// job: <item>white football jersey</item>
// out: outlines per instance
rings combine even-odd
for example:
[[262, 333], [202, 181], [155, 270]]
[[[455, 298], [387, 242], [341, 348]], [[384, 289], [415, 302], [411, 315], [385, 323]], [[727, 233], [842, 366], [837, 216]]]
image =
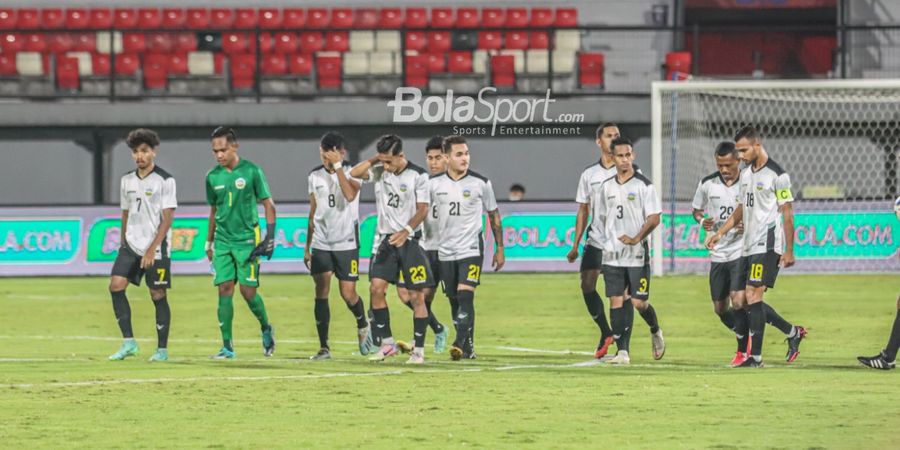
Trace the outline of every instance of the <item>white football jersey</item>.
[[[343, 194], [338, 179], [337, 173], [330, 173], [322, 166], [318, 166], [310, 172], [308, 179], [308, 193], [316, 198], [316, 210], [314, 218], [314, 230], [311, 245], [313, 249], [329, 251], [340, 251], [353, 250], [359, 248], [359, 194], [351, 201], [347, 201]], [[347, 178], [353, 182], [361, 183], [361, 180], [350, 177], [350, 163], [344, 162], [342, 170]]]
[[[125, 240], [129, 248], [138, 255], [143, 256], [148, 247], [155, 238], [162, 219], [163, 209], [177, 208], [176, 191], [176, 185], [174, 177], [156, 165], [153, 170], [144, 178], [139, 177], [136, 170], [127, 173], [121, 178], [120, 189], [120, 209], [128, 211], [128, 219]], [[155, 252], [155, 259], [166, 258], [170, 256], [171, 234], [171, 227]]]
[[422, 248], [427, 251], [434, 251], [438, 250], [439, 242], [439, 226], [437, 205], [432, 203], [429, 208], [429, 212], [423, 223], [423, 237], [419, 242]]
[[[713, 232], [717, 231], [733, 213], [739, 201], [740, 193], [740, 178], [731, 185], [727, 185], [719, 172], [715, 172], [701, 180], [695, 193], [692, 204], [692, 208], [704, 211], [709, 218], [713, 219]], [[736, 227], [728, 231], [717, 244], [710, 253], [711, 262], [727, 262], [736, 260], [742, 256], [742, 248], [743, 236]]]
[[640, 173], [636, 173], [624, 183], [620, 183], [616, 175], [603, 182], [595, 197], [594, 212], [604, 225], [603, 230], [604, 239], [602, 248], [603, 252], [603, 264], [620, 267], [643, 267], [650, 262], [649, 246], [649, 236], [636, 245], [627, 245], [620, 241], [619, 237], [625, 235], [632, 237], [636, 236], [644, 225], [649, 216], [662, 213], [660, 201], [650, 180]]
[[[375, 192], [377, 215], [377, 233], [383, 235], [390, 235], [403, 229], [416, 213], [417, 203], [429, 204], [428, 177], [426, 170], [408, 161], [407, 166], [399, 173], [395, 174], [384, 170], [383, 166], [379, 164], [369, 169], [367, 182], [375, 183]], [[421, 232], [421, 223], [414, 231]]]
[[[590, 221], [587, 227], [587, 245], [600, 249], [602, 249], [604, 239], [603, 234], [604, 225], [598, 218], [593, 209], [595, 195], [599, 190], [601, 185], [604, 181], [617, 174], [617, 170], [614, 164], [608, 167], [603, 166], [602, 160], [590, 166], [589, 166], [582, 172], [577, 189], [576, 196], [576, 203], [587, 204], [592, 206], [590, 213]], [[640, 168], [636, 165], [632, 165], [636, 173], [641, 173]]]
[[438, 249], [439, 261], [455, 261], [483, 254], [483, 219], [485, 212], [497, 210], [497, 203], [491, 182], [485, 177], [470, 170], [461, 179], [453, 180], [447, 172], [433, 176], [429, 183], [432, 205], [437, 209], [438, 233], [441, 237]]
[[743, 242], [743, 256], [763, 254], [770, 250], [782, 255], [784, 246], [784, 232], [779, 210], [780, 206], [793, 201], [790, 177], [781, 167], [770, 158], [764, 166], [757, 171], [753, 170], [752, 166], [744, 169], [741, 174], [740, 181], [740, 197], [739, 201], [743, 206], [744, 237]]

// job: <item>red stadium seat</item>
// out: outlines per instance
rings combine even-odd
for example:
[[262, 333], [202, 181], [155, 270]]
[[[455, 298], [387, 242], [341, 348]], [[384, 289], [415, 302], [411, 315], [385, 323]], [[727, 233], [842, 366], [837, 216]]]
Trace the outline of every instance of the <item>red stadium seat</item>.
[[222, 50], [227, 54], [245, 53], [249, 48], [249, 39], [246, 33], [240, 32], [228, 32], [222, 34]]
[[105, 8], [100, 8], [98, 9], [91, 9], [89, 15], [89, 24], [88, 28], [96, 30], [101, 29], [107, 29], [111, 28], [114, 22], [114, 18], [112, 10]]
[[208, 28], [210, 23], [209, 12], [208, 10], [200, 8], [191, 8], [186, 11], [187, 16], [186, 23], [188, 29], [199, 30], [203, 30]]
[[138, 27], [144, 29], [156, 29], [160, 27], [162, 23], [162, 15], [159, 9], [143, 8], [138, 10]]
[[291, 32], [280, 32], [275, 34], [274, 39], [274, 47], [273, 49], [275, 53], [284, 54], [288, 54], [296, 52], [299, 46], [299, 40], [296, 34]]
[[329, 51], [345, 52], [349, 50], [349, 33], [345, 31], [341, 31], [337, 32], [328, 32], [325, 36], [325, 45], [324, 50]]
[[171, 29], [175, 30], [183, 28], [186, 24], [187, 16], [184, 10], [180, 8], [165, 8], [162, 13], [162, 20], [161, 27], [165, 29]]
[[16, 25], [17, 19], [16, 10], [9, 8], [2, 8], [0, 11], [0, 30], [10, 30], [14, 29]]
[[56, 8], [46, 8], [41, 10], [41, 28], [46, 29], [61, 29], [65, 27], [65, 16], [62, 9]]
[[90, 32], [85, 33], [75, 33], [71, 35], [73, 40], [72, 51], [93, 52], [97, 50], [96, 45], [96, 33]]
[[406, 8], [405, 13], [405, 26], [408, 28], [426, 28], [429, 24], [427, 13], [425, 8]]
[[476, 28], [479, 26], [480, 22], [478, 14], [478, 10], [475, 8], [457, 8], [456, 28]]
[[44, 52], [47, 48], [46, 36], [41, 33], [30, 33], [26, 35], [25, 34], [24, 51], [29, 52]]
[[65, 20], [64, 27], [67, 29], [85, 29], [89, 28], [90, 22], [90, 15], [86, 9], [67, 9], [65, 15]]
[[425, 87], [428, 85], [429, 63], [427, 55], [410, 55], [406, 57], [405, 68], [406, 70], [405, 85], [413, 87]]
[[505, 25], [509, 28], [516, 28], [527, 27], [529, 24], [528, 12], [526, 8], [507, 8], [506, 13], [506, 20]]
[[174, 51], [179, 52], [185, 53], [197, 50], [198, 46], [197, 36], [193, 33], [180, 33], [175, 36]]
[[282, 27], [289, 29], [295, 29], [304, 27], [307, 21], [306, 18], [307, 18], [305, 10], [297, 8], [285, 8], [283, 11], [283, 20]]
[[430, 73], [441, 73], [446, 72], [446, 52], [441, 52], [439, 53], [428, 53], [428, 65]]
[[286, 60], [284, 54], [270, 54], [263, 57], [263, 58], [260, 64], [260, 71], [261, 75], [286, 75], [288, 70]]
[[335, 8], [331, 11], [332, 13], [330, 27], [335, 28], [350, 28], [354, 26], [354, 17], [353, 10], [349, 8]]
[[6, 53], [0, 53], [0, 76], [8, 76], [17, 75], [16, 60], [15, 55]]
[[356, 10], [355, 15], [354, 24], [353, 26], [358, 29], [373, 29], [378, 27], [380, 18], [378, 10], [369, 8], [361, 8]]
[[448, 64], [447, 71], [450, 73], [471, 73], [473, 68], [472, 52], [467, 51], [451, 51], [448, 55]]
[[550, 8], [532, 8], [531, 13], [531, 17], [529, 23], [530, 27], [549, 27], [553, 25], [555, 18], [553, 12]]
[[118, 8], [114, 10], [114, 15], [113, 24], [116, 29], [131, 29], [138, 26], [138, 16], [135, 9]]
[[231, 85], [233, 89], [252, 89], [255, 83], [256, 65], [256, 57], [252, 54], [236, 54], [231, 56], [230, 61], [230, 67]]
[[578, 14], [576, 8], [557, 8], [555, 16], [554, 25], [558, 27], [578, 27]]
[[133, 76], [137, 74], [140, 64], [139, 57], [136, 55], [123, 53], [115, 55], [115, 66], [114, 70], [116, 75]]
[[299, 41], [300, 52], [306, 54], [311, 54], [320, 51], [324, 46], [324, 39], [321, 32], [304, 32], [300, 34], [300, 43]]
[[46, 35], [47, 43], [47, 51], [58, 54], [70, 51], [74, 46], [73, 36], [68, 33], [55, 33]]
[[122, 48], [124, 53], [143, 53], [146, 49], [146, 36], [142, 33], [124, 33], [123, 36]]
[[7, 54], [13, 54], [23, 50], [26, 40], [23, 35], [16, 33], [4, 33], [0, 41], [0, 53]]
[[503, 47], [503, 38], [501, 32], [497, 31], [479, 31], [477, 35], [477, 49], [499, 49]]
[[271, 33], [264, 32], [259, 34], [258, 43], [253, 40], [254, 33], [248, 33], [249, 47], [249, 52], [252, 53], [259, 51], [263, 53], [271, 53], [274, 48], [274, 39]]
[[454, 26], [456, 21], [452, 8], [432, 8], [431, 13], [431, 26], [435, 28], [450, 28]]
[[407, 31], [405, 39], [405, 46], [406, 50], [421, 51], [425, 49], [428, 43], [425, 31]]
[[451, 46], [451, 33], [448, 31], [433, 31], [427, 33], [428, 51], [433, 52], [446, 52], [450, 50]]
[[310, 55], [300, 54], [293, 54], [288, 56], [288, 72], [293, 75], [298, 75], [309, 76], [312, 72], [312, 59]]
[[110, 60], [109, 55], [105, 54], [95, 53], [91, 53], [92, 63], [92, 71], [93, 75], [98, 76], [108, 76], [110, 73]]
[[307, 28], [322, 29], [329, 27], [330, 19], [327, 9], [321, 8], [310, 8], [307, 12]]
[[691, 71], [692, 56], [690, 52], [671, 52], [666, 55], [665, 61], [666, 71], [666, 80], [682, 80], [687, 78]]
[[143, 67], [142, 65], [144, 86], [148, 90], [163, 90], [167, 88], [169, 59], [168, 55], [162, 54], [147, 54], [144, 58]]
[[530, 33], [529, 40], [529, 49], [549, 49], [549, 40], [548, 33], [543, 31], [535, 31]]
[[257, 11], [254, 9], [245, 8], [235, 9], [235, 17], [233, 25], [233, 28], [248, 30], [256, 27], [258, 23], [258, 18]]
[[482, 26], [486, 28], [491, 28], [504, 27], [506, 20], [505, 13], [502, 8], [484, 8], [482, 11]]
[[214, 29], [226, 29], [231, 28], [235, 20], [234, 11], [228, 8], [212, 8], [210, 12], [209, 26]]
[[491, 57], [490, 62], [492, 86], [499, 88], [514, 88], [516, 83], [515, 64], [515, 57], [512, 55], [497, 55]]
[[578, 78], [580, 87], [589, 87], [602, 88], [604, 84], [604, 55], [598, 52], [594, 53], [583, 52], [578, 55], [579, 65], [579, 74]]
[[36, 9], [19, 9], [17, 12], [17, 16], [16, 29], [36, 29], [40, 27], [41, 21], [41, 17], [40, 12]]
[[186, 54], [175, 53], [171, 53], [167, 55], [169, 59], [168, 66], [168, 70], [169, 74], [176, 75], [184, 75], [189, 74], [188, 59]]
[[399, 8], [383, 8], [380, 12], [377, 28], [388, 29], [402, 28], [404, 20], [402, 10]]
[[69, 57], [58, 57], [56, 61], [56, 74], [57, 88], [63, 90], [77, 90], [80, 88], [79, 65], [79, 61], [77, 58]]
[[319, 88], [338, 89], [342, 87], [342, 58], [339, 56], [323, 56], [316, 56], [316, 72]]
[[151, 53], [166, 53], [171, 52], [174, 47], [174, 42], [175, 40], [171, 34], [167, 33], [150, 33], [147, 37], [147, 51]]
[[504, 48], [509, 49], [514, 49], [523, 50], [529, 48], [529, 36], [527, 32], [523, 31], [507, 31], [505, 37], [505, 43]]
[[269, 30], [281, 28], [282, 24], [282, 15], [280, 10], [276, 8], [260, 8], [258, 20], [260, 28]]

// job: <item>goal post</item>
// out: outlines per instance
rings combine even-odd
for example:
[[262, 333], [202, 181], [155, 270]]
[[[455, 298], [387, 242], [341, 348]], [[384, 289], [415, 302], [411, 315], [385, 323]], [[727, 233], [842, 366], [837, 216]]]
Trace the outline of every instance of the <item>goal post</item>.
[[764, 149], [790, 174], [795, 198], [795, 251], [798, 261], [795, 272], [882, 272], [900, 270], [900, 226], [891, 208], [898, 191], [898, 151], [900, 147], [900, 79], [892, 80], [664, 81], [651, 83], [651, 175], [662, 199], [663, 223], [653, 234], [652, 268], [655, 274], [704, 272], [708, 267], [707, 254], [702, 247], [703, 232], [690, 216], [692, 198], [699, 181], [716, 170], [713, 155], [716, 144], [731, 139], [740, 127], [753, 124], [762, 132]]

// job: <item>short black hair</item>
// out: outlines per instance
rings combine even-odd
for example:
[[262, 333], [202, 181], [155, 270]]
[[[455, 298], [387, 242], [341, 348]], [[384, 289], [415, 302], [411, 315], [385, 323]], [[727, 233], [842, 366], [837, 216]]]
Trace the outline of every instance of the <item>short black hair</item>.
[[633, 148], [633, 145], [631, 141], [627, 138], [623, 136], [620, 136], [620, 137], [613, 140], [610, 148], [613, 149], [617, 146], [622, 145], [627, 145]]
[[762, 138], [761, 134], [755, 126], [751, 125], [746, 125], [737, 132], [734, 138], [734, 142], [738, 141], [745, 138], [751, 141], [758, 141]]
[[337, 132], [329, 131], [322, 136], [320, 143], [320, 147], [325, 150], [330, 150], [334, 149], [343, 150], [345, 149], [345, 141], [343, 136]]
[[443, 151], [443, 143], [444, 137], [440, 135], [433, 135], [428, 141], [425, 146], [426, 152], [433, 150], [439, 150]]
[[715, 155], [720, 157], [724, 157], [730, 155], [738, 158], [739, 156], [734, 142], [728, 141], [723, 141], [718, 144], [715, 151]]
[[454, 144], [467, 144], [467, 140], [463, 136], [459, 135], [452, 135], [445, 138], [442, 143], [443, 152], [446, 153], [450, 152]]
[[160, 140], [158, 134], [152, 130], [144, 128], [140, 128], [130, 131], [126, 138], [126, 143], [130, 149], [134, 150], [143, 144], [145, 144], [154, 149], [158, 147], [160, 143]]
[[388, 134], [380, 137], [376, 144], [376, 151], [382, 154], [397, 155], [402, 152], [402, 139], [398, 136], [394, 134]]
[[526, 191], [524, 186], [518, 183], [515, 183], [510, 186], [509, 190], [512, 191], [520, 191], [524, 194]]
[[617, 127], [618, 129], [618, 125], [614, 123], [610, 122], [607, 122], [602, 124], [596, 129], [595, 136], [596, 139], [600, 139], [602, 135], [604, 129], [610, 127]]
[[236, 143], [237, 141], [236, 133], [232, 128], [224, 126], [220, 126], [213, 130], [211, 135], [211, 139], [214, 139], [222, 137], [226, 138], [227, 142], [232, 143]]

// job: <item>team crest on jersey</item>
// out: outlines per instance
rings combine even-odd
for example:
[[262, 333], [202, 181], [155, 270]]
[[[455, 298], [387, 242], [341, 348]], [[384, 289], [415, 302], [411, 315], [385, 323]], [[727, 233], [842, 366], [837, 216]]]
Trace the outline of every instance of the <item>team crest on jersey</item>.
[[148, 197], [152, 196], [153, 192], [152, 190], [148, 189], [145, 191], [145, 195]]
[[235, 180], [235, 187], [239, 189], [243, 189], [246, 185], [246, 180], [242, 177]]
[[636, 194], [632, 192], [630, 192], [629, 194], [628, 192], [627, 199], [630, 201], [634, 201], [636, 197]]
[[758, 191], [762, 191], [764, 188], [764, 184], [761, 182], [757, 182], [756, 187], [756, 188]]
[[401, 183], [399, 187], [400, 192], [404, 192], [404, 193], [408, 190], [408, 186], [404, 183]]
[[466, 190], [463, 190], [462, 194], [464, 198], [469, 198], [471, 195], [471, 191], [468, 189], [464, 189]]

